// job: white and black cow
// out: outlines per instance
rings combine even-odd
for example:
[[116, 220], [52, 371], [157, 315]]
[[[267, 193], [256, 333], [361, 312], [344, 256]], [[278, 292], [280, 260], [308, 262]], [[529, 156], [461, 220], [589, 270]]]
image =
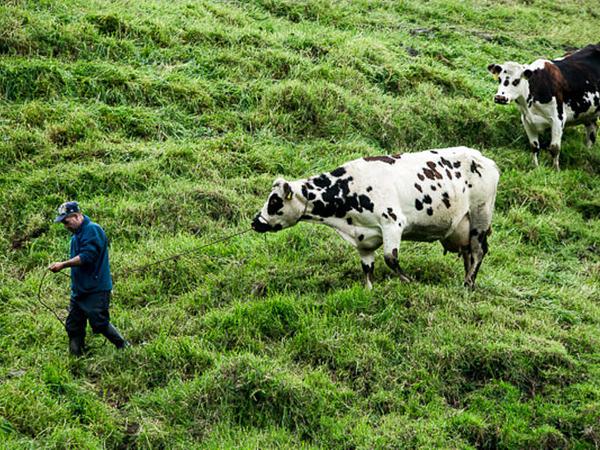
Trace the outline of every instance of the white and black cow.
[[582, 124], [586, 126], [586, 141], [589, 148], [596, 140], [597, 119], [600, 115], [600, 44], [586, 47], [559, 59], [551, 60], [540, 59], [528, 65], [511, 62], [501, 64], [490, 64], [487, 69], [497, 78], [500, 85], [494, 99], [496, 103], [507, 104], [511, 101], [515, 101], [521, 111], [521, 118], [533, 152], [533, 165], [538, 166], [538, 155], [541, 147], [540, 134], [550, 127], [551, 135], [549, 150], [553, 157], [554, 167], [559, 171], [559, 155], [564, 126]]
[[367, 157], [351, 161], [332, 171], [298, 181], [275, 180], [267, 202], [251, 223], [257, 232], [277, 231], [294, 225], [300, 221], [322, 223], [332, 227], [359, 251], [368, 289], [372, 287], [375, 250], [383, 244], [385, 262], [404, 282], [410, 279], [401, 271], [398, 260], [398, 250], [401, 239], [416, 241], [441, 241], [445, 250], [462, 254], [465, 270], [465, 285], [473, 287], [478, 270], [487, 251], [487, 237], [491, 230], [491, 222], [499, 174], [496, 164], [476, 150], [464, 147], [455, 147], [400, 155]]

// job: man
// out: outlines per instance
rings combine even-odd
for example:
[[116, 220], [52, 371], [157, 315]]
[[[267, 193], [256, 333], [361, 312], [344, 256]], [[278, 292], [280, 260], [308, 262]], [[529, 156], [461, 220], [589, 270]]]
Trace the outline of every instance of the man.
[[83, 354], [87, 319], [89, 321], [93, 331], [102, 334], [120, 350], [129, 344], [109, 321], [109, 305], [112, 287], [112, 280], [109, 263], [107, 240], [104, 230], [82, 213], [77, 202], [71, 201], [62, 204], [58, 209], [58, 215], [54, 222], [63, 224], [65, 228], [73, 234], [70, 244], [70, 259], [65, 261], [52, 263], [48, 268], [51, 272], [57, 272], [65, 268], [71, 268], [71, 297], [69, 311], [66, 321], [66, 329], [70, 342], [70, 353], [79, 356]]

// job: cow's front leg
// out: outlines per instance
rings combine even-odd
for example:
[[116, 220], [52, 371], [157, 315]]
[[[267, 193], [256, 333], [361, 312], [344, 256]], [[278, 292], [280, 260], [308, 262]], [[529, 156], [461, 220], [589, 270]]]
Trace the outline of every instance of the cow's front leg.
[[536, 128], [528, 122], [524, 115], [521, 115], [521, 120], [526, 132], [529, 141], [532, 154], [532, 160], [535, 167], [539, 166], [538, 158], [541, 146], [539, 138], [539, 134]]
[[596, 140], [597, 124], [595, 120], [594, 121], [585, 125], [586, 129], [586, 146], [589, 148], [594, 144]]
[[359, 249], [359, 253], [361, 258], [361, 264], [363, 271], [365, 275], [365, 286], [368, 290], [372, 290], [372, 285], [374, 272], [374, 268], [375, 254], [373, 250], [367, 250]]
[[560, 170], [559, 163], [559, 159], [561, 142], [563, 131], [563, 125], [561, 121], [556, 119], [552, 121], [551, 134], [551, 142], [549, 148], [549, 150], [553, 158], [553, 165], [556, 170]]
[[383, 229], [384, 260], [390, 269], [395, 272], [398, 277], [404, 282], [408, 282], [412, 281], [402, 270], [400, 267], [398, 257], [398, 251], [401, 239], [401, 233], [398, 229], [398, 225], [393, 225]]

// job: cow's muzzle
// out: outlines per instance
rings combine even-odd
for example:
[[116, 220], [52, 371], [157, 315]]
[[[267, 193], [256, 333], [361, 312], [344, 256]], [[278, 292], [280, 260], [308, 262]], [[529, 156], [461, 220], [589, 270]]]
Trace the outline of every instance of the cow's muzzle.
[[496, 95], [494, 98], [494, 102], [500, 104], [508, 104], [509, 102], [508, 98], [504, 96], [500, 95]]
[[258, 213], [253, 220], [251, 225], [254, 230], [258, 232], [262, 233], [270, 231], [273, 231], [273, 227], [267, 223], [265, 219], [259, 214]]

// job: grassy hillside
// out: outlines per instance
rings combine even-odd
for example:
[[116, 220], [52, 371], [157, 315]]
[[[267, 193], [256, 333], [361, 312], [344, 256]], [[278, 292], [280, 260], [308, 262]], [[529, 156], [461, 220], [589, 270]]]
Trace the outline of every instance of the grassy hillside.
[[[558, 174], [545, 152], [538, 170], [531, 169], [527, 141], [514, 106], [500, 107], [491, 102], [497, 86], [486, 70], [488, 63], [561, 56], [568, 50], [599, 40], [600, 14], [596, 0], [366, 1], [293, 0], [199, 1], [8, 0], [0, 10], [0, 448], [419, 448], [599, 448], [600, 436], [600, 144], [587, 150], [581, 128], [567, 130]], [[330, 169], [359, 156], [412, 151], [467, 144], [496, 160], [502, 171], [490, 248], [473, 293], [462, 288], [462, 261], [443, 253], [440, 244], [402, 243], [400, 261], [415, 282], [405, 285], [393, 277], [378, 254], [373, 292], [363, 290], [359, 257], [331, 229], [305, 224], [265, 237], [252, 232], [142, 273], [126, 274], [127, 269], [199, 247], [225, 235], [244, 230], [263, 203], [275, 177], [301, 178]], [[52, 222], [58, 204], [75, 198], [110, 237], [115, 286], [112, 308], [113, 321], [134, 346], [119, 354], [100, 337], [88, 335], [90, 354], [82, 359], [69, 358], [63, 326], [35, 300], [47, 264], [67, 257], [69, 233]], [[67, 277], [49, 274], [42, 289], [44, 300], [64, 318], [69, 294]]]

